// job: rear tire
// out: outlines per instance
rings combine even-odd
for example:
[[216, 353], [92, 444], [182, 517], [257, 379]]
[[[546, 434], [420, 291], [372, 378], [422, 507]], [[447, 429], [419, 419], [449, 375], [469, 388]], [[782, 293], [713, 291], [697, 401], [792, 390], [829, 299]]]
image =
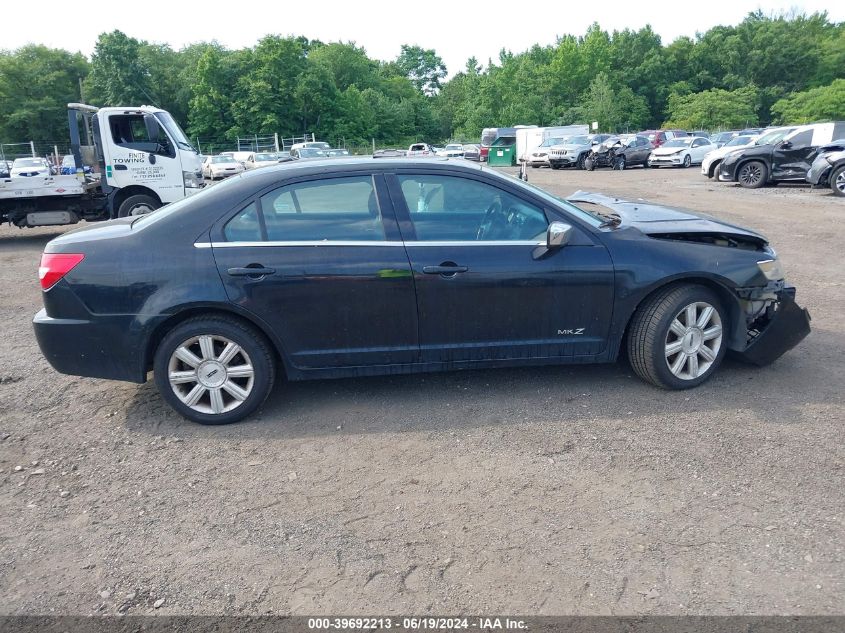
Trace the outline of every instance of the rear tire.
[[183, 417], [203, 425], [217, 425], [238, 422], [253, 413], [266, 399], [272, 389], [275, 379], [275, 362], [271, 347], [263, 335], [250, 326], [236, 319], [223, 316], [194, 317], [178, 325], [165, 336], [156, 350], [154, 358], [154, 378], [161, 396]]
[[152, 197], [144, 194], [139, 194], [127, 197], [120, 205], [118, 209], [118, 217], [127, 217], [137, 215], [143, 215], [151, 212], [157, 209], [161, 206], [159, 202]]
[[754, 189], [762, 187], [766, 183], [768, 176], [768, 171], [764, 163], [760, 161], [749, 161], [741, 166], [737, 174], [737, 180], [742, 187]]
[[841, 166], [832, 172], [829, 178], [829, 183], [834, 194], [838, 196], [845, 196], [845, 166]]
[[727, 350], [727, 315], [717, 295], [707, 287], [699, 285], [686, 285], [666, 288], [645, 301], [636, 311], [629, 326], [627, 347], [630, 364], [637, 375], [651, 384], [667, 389], [685, 389], [694, 387], [709, 379], [721, 363]]

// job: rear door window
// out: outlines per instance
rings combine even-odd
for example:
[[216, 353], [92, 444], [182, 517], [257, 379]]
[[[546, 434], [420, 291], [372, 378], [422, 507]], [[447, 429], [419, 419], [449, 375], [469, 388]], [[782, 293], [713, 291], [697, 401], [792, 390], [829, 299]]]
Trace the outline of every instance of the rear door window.
[[260, 207], [266, 231], [266, 239], [270, 241], [385, 241], [385, 235], [381, 212], [372, 177], [367, 175], [311, 181], [283, 186], [260, 197]]

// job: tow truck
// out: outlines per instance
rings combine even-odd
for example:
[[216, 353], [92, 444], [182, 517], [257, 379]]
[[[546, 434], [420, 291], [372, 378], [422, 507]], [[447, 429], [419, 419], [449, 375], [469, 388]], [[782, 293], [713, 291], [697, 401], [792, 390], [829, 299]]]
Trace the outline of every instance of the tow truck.
[[[127, 107], [98, 107], [71, 102], [68, 106], [68, 120], [72, 152], [76, 169], [76, 174], [0, 179], [0, 224], [7, 223], [23, 228], [75, 224], [81, 220], [98, 221], [147, 213], [197, 192], [204, 186], [200, 156], [169, 112], [153, 106]], [[80, 137], [80, 118], [89, 132], [90, 144], [82, 145]], [[83, 165], [91, 166], [91, 173], [85, 173]]]

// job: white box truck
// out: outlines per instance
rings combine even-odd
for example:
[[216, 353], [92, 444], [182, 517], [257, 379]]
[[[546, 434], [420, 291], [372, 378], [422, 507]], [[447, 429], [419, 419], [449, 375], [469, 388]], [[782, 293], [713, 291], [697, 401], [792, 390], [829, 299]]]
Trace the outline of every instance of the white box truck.
[[[80, 220], [95, 221], [146, 213], [199, 191], [203, 184], [200, 157], [176, 122], [167, 111], [152, 106], [99, 108], [83, 104], [70, 103], [68, 107], [69, 130], [76, 169], [76, 175], [65, 175], [7, 178], [0, 180], [0, 223], [8, 223], [23, 227], [75, 224]], [[87, 117], [92, 133], [93, 146], [81, 146], [78, 121], [80, 116]], [[93, 169], [92, 175], [83, 173], [83, 154]]]

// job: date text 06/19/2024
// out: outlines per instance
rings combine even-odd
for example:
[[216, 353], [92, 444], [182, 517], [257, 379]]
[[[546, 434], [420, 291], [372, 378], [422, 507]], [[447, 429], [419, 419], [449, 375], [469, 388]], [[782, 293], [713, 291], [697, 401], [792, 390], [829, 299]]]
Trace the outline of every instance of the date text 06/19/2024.
[[481, 631], [504, 630], [525, 630], [527, 626], [524, 620], [506, 617], [325, 617], [308, 618], [308, 629], [317, 631], [322, 630], [367, 630], [390, 629], [402, 631], [429, 630], [451, 631], [462, 630], [477, 630]]

